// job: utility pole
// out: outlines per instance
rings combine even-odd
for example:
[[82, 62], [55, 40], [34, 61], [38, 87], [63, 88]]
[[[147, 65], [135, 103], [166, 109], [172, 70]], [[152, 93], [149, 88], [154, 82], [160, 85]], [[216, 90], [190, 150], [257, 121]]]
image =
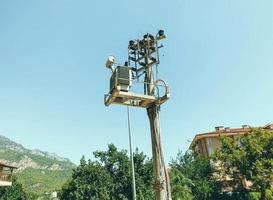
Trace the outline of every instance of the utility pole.
[[[154, 36], [148, 33], [143, 36], [143, 39], [137, 40], [130, 40], [128, 47], [128, 60], [124, 66], [117, 66], [114, 70], [113, 66], [115, 58], [112, 56], [109, 57], [106, 63], [107, 68], [111, 69], [112, 73], [110, 81], [110, 90], [109, 94], [105, 95], [105, 105], [108, 106], [114, 103], [123, 105], [141, 107], [146, 108], [150, 124], [151, 137], [153, 160], [154, 185], [155, 197], [156, 200], [171, 200], [171, 193], [169, 176], [164, 162], [163, 151], [160, 136], [160, 119], [159, 115], [160, 111], [160, 106], [170, 98], [169, 89], [165, 81], [161, 79], [154, 80], [154, 73], [153, 68], [158, 66], [160, 62], [158, 50], [164, 46], [162, 45], [158, 46], [158, 41], [166, 38], [163, 30], [159, 30], [157, 34]], [[137, 94], [129, 91], [134, 80], [137, 83], [144, 84], [144, 90], [143, 94]], [[160, 87], [165, 88], [165, 94], [160, 97]], [[159, 81], [163, 83], [163, 85], [158, 85]], [[156, 79], [157, 77], [157, 68], [156, 70]], [[136, 184], [132, 182], [133, 187]]]
[[[152, 146], [153, 160], [153, 168], [155, 180], [154, 186], [156, 198], [156, 200], [171, 200], [170, 185], [169, 180], [168, 173], [165, 166], [162, 148], [160, 136], [160, 118], [159, 120], [160, 105], [155, 103], [150, 105], [147, 109], [147, 113], [149, 118], [151, 135]], [[153, 59], [150, 58], [151, 53], [150, 50], [149, 40], [148, 38], [147, 43], [145, 50], [145, 63], [144, 67], [146, 68], [146, 72], [145, 81], [147, 89], [147, 94], [150, 96], [155, 96], [155, 87], [153, 75], [153, 69], [150, 64]], [[148, 33], [146, 38], [150, 37]]]

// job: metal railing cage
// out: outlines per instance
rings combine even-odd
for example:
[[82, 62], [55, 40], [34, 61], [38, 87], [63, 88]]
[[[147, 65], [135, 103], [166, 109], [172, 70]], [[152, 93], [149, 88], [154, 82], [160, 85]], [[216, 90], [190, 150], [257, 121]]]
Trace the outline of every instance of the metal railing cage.
[[[120, 104], [132, 106], [142, 107], [146, 107], [146, 108], [152, 105], [160, 105], [166, 102], [170, 97], [170, 91], [168, 86], [166, 82], [162, 79], [158, 79], [153, 83], [148, 83], [144, 81], [140, 81], [135, 79], [129, 79], [121, 78], [116, 76], [114, 85], [111, 87], [110, 85], [110, 90], [108, 94], [105, 95], [104, 100], [105, 105], [108, 106], [112, 104]], [[133, 92], [131, 91], [133, 86], [136, 87], [137, 85], [142, 86], [140, 85], [144, 86], [143, 92]], [[151, 86], [152, 85], [154, 89], [154, 95], [148, 95], [146, 92], [146, 88]], [[162, 94], [161, 95], [163, 89], [164, 93]]]

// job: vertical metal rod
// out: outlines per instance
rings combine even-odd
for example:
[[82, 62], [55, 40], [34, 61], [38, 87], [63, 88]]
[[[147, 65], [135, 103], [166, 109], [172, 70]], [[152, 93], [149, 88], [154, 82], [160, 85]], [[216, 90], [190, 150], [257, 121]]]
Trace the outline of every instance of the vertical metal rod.
[[132, 145], [131, 130], [130, 119], [130, 115], [129, 106], [127, 106], [127, 114], [128, 126], [129, 140], [130, 156], [131, 165], [132, 175], [132, 192], [133, 200], [136, 200], [136, 189], [135, 178], [134, 161], [132, 149]]

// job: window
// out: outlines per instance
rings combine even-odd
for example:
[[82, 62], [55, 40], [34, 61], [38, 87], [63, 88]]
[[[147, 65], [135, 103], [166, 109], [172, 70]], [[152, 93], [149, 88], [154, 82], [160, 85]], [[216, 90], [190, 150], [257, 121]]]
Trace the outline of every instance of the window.
[[210, 146], [212, 145], [212, 141], [211, 138], [207, 138], [207, 145]]

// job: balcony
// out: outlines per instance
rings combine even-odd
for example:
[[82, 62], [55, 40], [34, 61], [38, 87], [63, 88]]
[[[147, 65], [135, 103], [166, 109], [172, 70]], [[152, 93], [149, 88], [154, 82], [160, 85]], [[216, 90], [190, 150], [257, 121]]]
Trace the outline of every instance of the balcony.
[[0, 187], [5, 186], [11, 186], [12, 184], [12, 179], [11, 181], [13, 170], [17, 168], [16, 167], [8, 165], [1, 163], [0, 164]]

